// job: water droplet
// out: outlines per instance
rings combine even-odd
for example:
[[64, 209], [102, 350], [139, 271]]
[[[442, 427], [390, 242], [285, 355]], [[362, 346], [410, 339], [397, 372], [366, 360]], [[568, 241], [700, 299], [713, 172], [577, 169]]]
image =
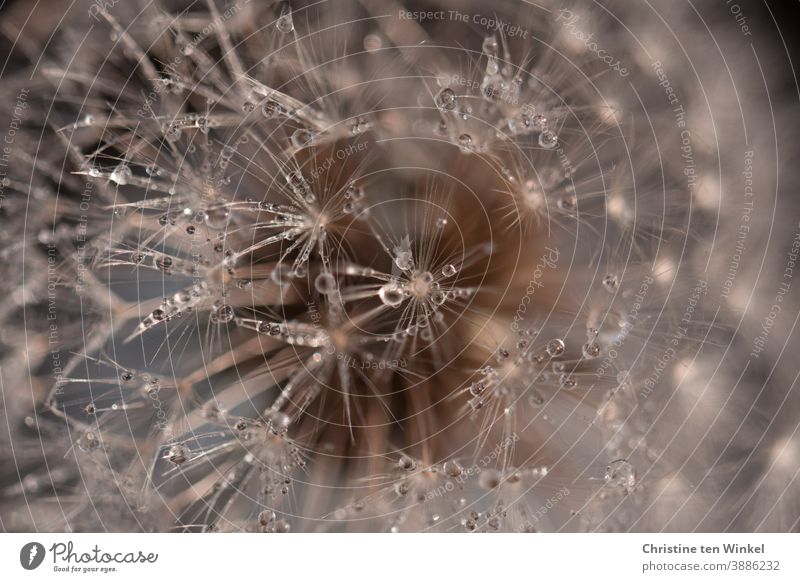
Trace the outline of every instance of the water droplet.
[[270, 274], [270, 279], [277, 285], [281, 287], [285, 287], [289, 285], [291, 276], [291, 268], [287, 265], [283, 263], [277, 263]]
[[438, 229], [442, 229], [443, 228], [448, 224], [448, 220], [445, 218], [438, 218], [435, 224]]
[[173, 143], [177, 142], [180, 138], [182, 133], [179, 124], [173, 122], [168, 124], [164, 130], [164, 137], [169, 143]]
[[565, 350], [565, 343], [559, 337], [548, 342], [545, 349], [547, 353], [550, 357], [555, 357], [559, 356], [563, 354]]
[[460, 477], [463, 473], [463, 468], [458, 462], [454, 461], [448, 461], [443, 464], [443, 469], [446, 474], [451, 477]]
[[498, 49], [498, 44], [497, 39], [495, 35], [485, 37], [482, 46], [482, 50], [484, 54], [492, 56], [496, 56]]
[[394, 260], [395, 263], [398, 268], [405, 271], [411, 269], [413, 266], [413, 262], [412, 253], [409, 251], [402, 251], [396, 253]]
[[398, 461], [398, 467], [403, 470], [410, 471], [414, 470], [416, 467], [416, 462], [412, 458], [407, 455], [403, 454]]
[[287, 183], [295, 194], [304, 195], [308, 192], [308, 185], [302, 173], [298, 171], [294, 171], [286, 174], [286, 179]]
[[278, 102], [272, 99], [268, 99], [263, 103], [261, 110], [263, 116], [268, 119], [274, 119], [284, 114], [285, 111], [282, 105]]
[[532, 122], [531, 117], [524, 113], [521, 113], [516, 116], [510, 117], [507, 121], [507, 126], [512, 133], [517, 135], [526, 133], [531, 130]]
[[498, 347], [495, 351], [495, 358], [498, 364], [502, 364], [504, 362], [510, 357], [510, 353], [506, 348]]
[[203, 407], [202, 414], [205, 419], [215, 421], [219, 419], [221, 415], [221, 411], [215, 402], [209, 400]]
[[190, 458], [191, 453], [187, 447], [181, 444], [174, 444], [167, 452], [165, 458], [175, 465], [181, 465], [187, 462]]
[[559, 378], [559, 383], [561, 387], [566, 390], [571, 390], [577, 386], [577, 381], [572, 375], [568, 374], [562, 374]]
[[313, 143], [314, 139], [313, 133], [307, 129], [303, 128], [299, 128], [292, 133], [291, 140], [292, 145], [296, 148], [304, 148], [309, 146]]
[[544, 398], [538, 391], [534, 390], [529, 397], [528, 401], [531, 406], [538, 407], [542, 406], [546, 400]]
[[394, 264], [400, 269], [404, 271], [410, 270], [414, 266], [413, 256], [411, 250], [411, 244], [409, 238], [405, 237], [398, 246], [394, 247]]
[[633, 465], [628, 461], [624, 459], [620, 459], [612, 462], [606, 467], [604, 478], [606, 484], [613, 487], [623, 487], [628, 493], [632, 492], [635, 487], [636, 483], [635, 471]]
[[196, 128], [203, 134], [208, 134], [210, 129], [210, 125], [208, 117], [201, 116], [196, 119], [195, 124]]
[[110, 180], [115, 183], [119, 185], [124, 185], [128, 184], [129, 180], [133, 175], [131, 170], [128, 165], [122, 164], [115, 168], [110, 176]]
[[162, 256], [156, 259], [154, 263], [157, 269], [165, 273], [169, 273], [173, 265], [173, 259], [168, 256]]
[[261, 526], [267, 526], [273, 522], [276, 518], [275, 512], [271, 510], [264, 510], [259, 513], [258, 521]]
[[320, 273], [315, 279], [314, 284], [315, 288], [319, 293], [326, 294], [333, 293], [336, 289], [336, 281], [333, 275], [329, 273]]
[[453, 90], [449, 88], [443, 88], [436, 97], [436, 104], [439, 109], [443, 111], [452, 111], [456, 106], [457, 98]]
[[344, 197], [356, 201], [363, 199], [364, 195], [364, 190], [362, 187], [354, 185], [350, 185], [345, 192]]
[[538, 142], [540, 146], [546, 149], [551, 149], [555, 147], [558, 143], [558, 137], [556, 133], [550, 130], [546, 130], [541, 132], [538, 139]]
[[216, 230], [220, 230], [226, 228], [230, 219], [231, 214], [229, 209], [224, 206], [219, 206], [221, 207], [211, 208], [205, 212], [204, 220], [206, 225], [210, 228]]
[[185, 39], [180, 40], [180, 51], [182, 55], [187, 56], [192, 55], [194, 51], [194, 47], [191, 43], [187, 43]]
[[603, 278], [602, 283], [606, 290], [610, 292], [610, 293], [614, 293], [617, 289], [619, 285], [619, 280], [617, 276], [613, 274], [608, 274]]
[[232, 306], [228, 304], [221, 304], [212, 311], [212, 321], [215, 323], [227, 323], [233, 320], [235, 314], [234, 310]]
[[478, 396], [484, 392], [487, 386], [482, 382], [475, 382], [470, 385], [469, 392], [474, 396]]
[[465, 153], [469, 153], [472, 151], [473, 141], [472, 137], [469, 134], [465, 133], [459, 136], [458, 140], [458, 144], [461, 151]]
[[350, 127], [351, 134], [356, 135], [363, 132], [367, 130], [371, 127], [371, 123], [367, 118], [362, 116], [357, 116], [353, 121]]
[[404, 296], [403, 290], [396, 282], [389, 282], [382, 286], [378, 291], [378, 295], [383, 304], [392, 307], [397, 307], [403, 302]]
[[380, 35], [374, 33], [370, 33], [365, 36], [363, 42], [364, 49], [368, 52], [374, 52], [383, 47], [383, 41]]
[[559, 199], [557, 203], [559, 209], [567, 211], [572, 211], [576, 209], [577, 203], [575, 196], [571, 195], [567, 195]]
[[584, 358], [591, 359], [596, 358], [601, 354], [601, 349], [598, 343], [593, 341], [585, 343], [582, 347], [582, 353]]
[[454, 276], [457, 272], [457, 270], [455, 266], [451, 264], [448, 264], [442, 268], [442, 275], [445, 277], [450, 277]]
[[283, 412], [269, 409], [266, 412], [264, 416], [269, 423], [272, 430], [278, 434], [283, 433], [287, 430], [291, 422], [291, 420], [289, 416]]
[[497, 488], [501, 482], [501, 475], [498, 470], [490, 469], [486, 469], [479, 475], [479, 486], [486, 490], [491, 490]]
[[478, 371], [484, 376], [486, 376], [493, 377], [497, 375], [494, 367], [490, 365], [485, 365]]
[[97, 434], [92, 431], [87, 431], [79, 438], [77, 443], [80, 450], [84, 452], [91, 452], [98, 449], [100, 446], [100, 440]]
[[259, 321], [256, 326], [256, 331], [261, 334], [276, 336], [280, 334], [280, 325], [266, 321]]
[[294, 32], [294, 26], [291, 8], [290, 4], [285, 1], [281, 7], [280, 15], [276, 22], [276, 27], [278, 31], [284, 34], [288, 34]]

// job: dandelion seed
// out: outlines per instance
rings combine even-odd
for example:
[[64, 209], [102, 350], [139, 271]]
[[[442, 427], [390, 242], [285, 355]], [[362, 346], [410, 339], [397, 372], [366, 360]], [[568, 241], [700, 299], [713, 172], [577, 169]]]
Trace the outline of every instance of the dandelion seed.
[[[59, 45], [24, 46], [42, 67], [14, 58], [11, 74], [37, 88], [0, 102], [15, 138], [13, 156], [0, 177], [5, 257], [3, 324], [13, 330], [20, 317], [38, 329], [3, 334], [2, 367], [10, 388], [0, 462], [10, 466], [7, 451], [47, 450], [46, 461], [26, 457], [25, 478], [4, 488], [13, 527], [87, 530], [210, 531], [512, 531], [597, 529], [729, 527], [731, 517], [720, 508], [736, 506], [736, 528], [786, 529], [793, 516], [791, 415], [774, 415], [775, 397], [742, 402], [768, 365], [741, 370], [727, 310], [718, 310], [719, 281], [693, 297], [690, 273], [730, 273], [731, 256], [753, 261], [765, 207], [746, 209], [751, 235], [737, 231], [736, 184], [706, 168], [698, 186], [692, 163], [708, 159], [749, 176], [754, 160], [720, 141], [701, 114], [673, 164], [657, 154], [660, 142], [671, 143], [687, 102], [717, 107], [724, 91], [696, 92], [712, 60], [685, 76], [684, 55], [662, 50], [649, 27], [663, 25], [634, 4], [624, 6], [627, 29], [620, 32], [604, 11], [578, 1], [565, 28], [564, 13], [505, 1], [492, 4], [497, 23], [518, 22], [530, 35], [499, 29], [475, 35], [474, 22], [380, 19], [373, 3], [359, 1], [302, 6], [283, 1], [234, 4], [222, 15], [216, 2], [201, 3], [186, 13], [158, 1], [150, 28], [129, 10], [107, 11], [104, 33], [85, 35], [86, 23], [68, 16], [59, 20]], [[763, 442], [778, 464], [741, 467], [734, 492], [714, 487], [754, 431], [739, 430], [730, 443], [703, 436], [701, 449], [656, 450], [679, 424], [687, 443], [710, 409], [722, 426], [739, 426], [736, 410], [752, 410], [751, 417], [774, 420]], [[763, 108], [743, 75], [735, 74], [751, 144], [766, 143], [764, 110], [786, 125], [778, 98]], [[598, 47], [619, 61], [620, 71], [595, 58], [578, 38], [589, 28]], [[778, 325], [756, 348], [771, 362], [782, 344]], [[47, 400], [37, 400], [14, 398], [14, 386], [51, 386]], [[671, 13], [676, 33], [697, 31], [691, 10]], [[789, 244], [795, 225], [771, 221], [776, 244]], [[648, 114], [619, 104], [638, 102], [632, 88], [647, 89]], [[43, 319], [53, 292], [58, 300], [57, 331]], [[670, 415], [686, 409], [697, 422], [669, 423]], [[685, 388], [708, 375], [714, 377], [704, 392]], [[49, 329], [45, 348], [24, 344]], [[770, 153], [757, 148], [759, 167], [769, 168]], [[782, 274], [786, 256], [762, 272]], [[588, 460], [605, 471], [601, 480], [586, 470]], [[49, 110], [68, 124], [52, 128]], [[595, 281], [598, 264], [614, 271]], [[643, 463], [653, 486], [633, 469]], [[745, 287], [741, 268], [731, 292]], [[715, 35], [724, 53], [730, 35]], [[169, 30], [157, 43], [151, 28]]]

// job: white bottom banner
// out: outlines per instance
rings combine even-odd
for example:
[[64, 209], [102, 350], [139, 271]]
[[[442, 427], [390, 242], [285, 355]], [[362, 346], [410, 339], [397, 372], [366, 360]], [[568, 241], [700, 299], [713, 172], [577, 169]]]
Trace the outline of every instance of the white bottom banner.
[[486, 535], [408, 534], [272, 534], [0, 534], [0, 568], [3, 580], [73, 580], [86, 579], [141, 582], [143, 578], [166, 580], [171, 575], [190, 582], [210, 580], [240, 580], [239, 574], [250, 574], [262, 580], [382, 580], [407, 582], [417, 577], [426, 580], [462, 578], [468, 580], [500, 580], [507, 576], [522, 580], [558, 579], [625, 580], [800, 580], [800, 534], [490, 534]]

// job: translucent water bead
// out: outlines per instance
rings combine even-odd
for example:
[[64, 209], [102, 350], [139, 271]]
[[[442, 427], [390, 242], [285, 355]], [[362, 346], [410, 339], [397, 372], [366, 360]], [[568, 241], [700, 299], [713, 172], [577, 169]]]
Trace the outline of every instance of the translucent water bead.
[[402, 288], [396, 283], [390, 282], [381, 287], [378, 292], [378, 296], [383, 304], [392, 307], [396, 307], [400, 305], [404, 298], [404, 293]]
[[628, 460], [622, 459], [611, 462], [606, 468], [604, 478], [606, 484], [613, 487], [620, 487], [624, 489], [629, 493], [635, 488], [636, 482], [635, 471], [633, 466]]
[[456, 108], [457, 98], [453, 90], [449, 88], [443, 88], [436, 97], [436, 104], [439, 109], [443, 111], [451, 111]]
[[294, 26], [291, 7], [288, 2], [284, 2], [281, 7], [280, 15], [276, 21], [276, 27], [278, 31], [284, 34], [291, 34], [294, 30]]

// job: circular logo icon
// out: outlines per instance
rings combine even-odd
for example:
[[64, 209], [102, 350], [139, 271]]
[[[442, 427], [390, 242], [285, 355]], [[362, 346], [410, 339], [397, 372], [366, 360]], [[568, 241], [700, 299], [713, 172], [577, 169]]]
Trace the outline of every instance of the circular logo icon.
[[40, 566], [45, 557], [45, 549], [43, 545], [37, 542], [30, 542], [23, 546], [20, 552], [20, 562], [23, 568], [27, 570], [33, 570]]

